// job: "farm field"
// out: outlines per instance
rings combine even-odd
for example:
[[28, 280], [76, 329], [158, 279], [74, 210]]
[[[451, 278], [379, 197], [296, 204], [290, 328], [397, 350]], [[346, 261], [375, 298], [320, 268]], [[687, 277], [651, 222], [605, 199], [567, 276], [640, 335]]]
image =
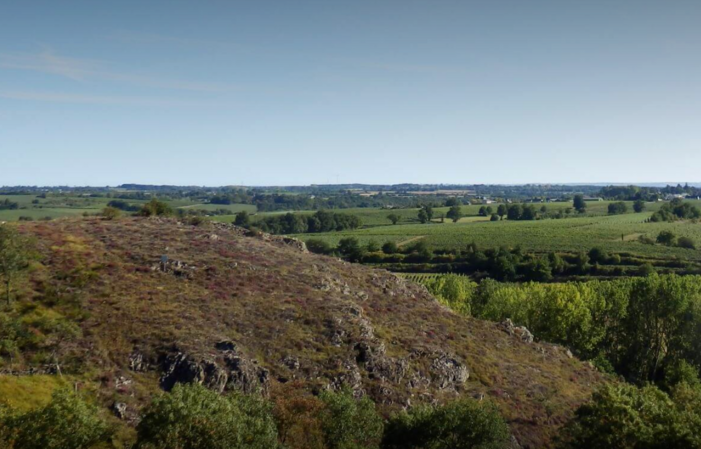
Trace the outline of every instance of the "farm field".
[[[393, 209], [371, 208], [349, 208], [334, 210], [340, 213], [356, 215], [361, 219], [364, 228], [379, 226], [393, 226], [387, 216], [394, 213], [400, 217], [398, 225], [409, 224], [420, 224], [417, 216], [419, 208]], [[573, 215], [588, 217], [593, 216], [604, 216], [608, 214], [608, 206], [612, 201], [587, 202], [587, 212], [581, 216], [573, 212]], [[464, 205], [460, 207], [464, 217], [460, 221], [475, 221], [468, 218], [472, 217], [479, 217], [479, 210], [482, 206], [491, 207], [494, 213], [499, 204], [493, 204], [487, 205], [478, 204], [474, 205]], [[533, 203], [538, 210], [544, 205], [549, 213], [563, 211], [572, 207], [572, 202], [554, 202], [550, 203]], [[441, 215], [447, 214], [449, 207], [434, 207], [433, 222], [439, 222]], [[277, 215], [288, 212], [260, 212], [254, 217], [254, 221], [272, 215]], [[652, 212], [658, 210], [662, 203], [646, 203], [646, 210]], [[290, 211], [297, 214], [312, 214], [316, 211]], [[630, 212], [632, 210], [633, 202], [625, 202]]]
[[645, 223], [651, 212], [608, 216], [594, 216], [526, 221], [471, 222], [467, 221], [423, 224], [389, 225], [332, 233], [295, 235], [302, 240], [321, 239], [335, 246], [343, 237], [356, 237], [362, 245], [372, 241], [382, 244], [387, 241], [402, 242], [422, 240], [433, 250], [446, 250], [463, 249], [472, 242], [483, 248], [489, 248], [501, 246], [512, 247], [519, 245], [527, 252], [541, 253], [548, 252], [572, 252], [587, 251], [593, 247], [598, 246], [610, 252], [626, 253], [649, 258], [676, 258], [694, 260], [701, 260], [701, 251], [681, 248], [642, 244], [638, 240], [638, 235], [646, 235], [654, 239], [661, 230], [670, 230], [679, 236], [689, 237], [701, 245], [701, 224], [689, 222], [663, 223]]
[[[0, 195], [0, 201], [18, 202], [19, 208], [15, 209], [0, 210], [0, 221], [16, 221], [23, 217], [34, 220], [47, 219], [53, 219], [81, 215], [85, 213], [92, 214], [98, 214], [113, 198], [82, 196], [50, 196], [43, 198], [33, 195]], [[241, 204], [234, 204], [224, 205], [200, 203], [187, 199], [177, 199], [166, 201], [173, 209], [192, 209], [208, 211], [213, 211], [223, 209], [230, 211], [232, 215], [221, 215], [220, 221], [232, 222], [236, 213], [245, 210], [250, 213], [255, 213], [256, 209], [255, 205]], [[134, 205], [144, 204], [147, 200], [129, 199], [124, 201]]]

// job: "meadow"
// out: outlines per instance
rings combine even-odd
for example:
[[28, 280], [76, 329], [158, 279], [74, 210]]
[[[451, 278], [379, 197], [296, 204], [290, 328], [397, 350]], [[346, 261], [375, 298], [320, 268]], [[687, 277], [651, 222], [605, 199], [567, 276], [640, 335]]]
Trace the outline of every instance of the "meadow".
[[687, 221], [671, 223], [645, 223], [656, 208], [650, 207], [647, 212], [616, 215], [603, 215], [591, 210], [584, 216], [574, 216], [570, 218], [527, 221], [514, 221], [504, 220], [495, 222], [487, 221], [482, 217], [467, 216], [456, 223], [447, 220], [443, 223], [434, 222], [423, 224], [414, 223], [366, 227], [361, 229], [321, 234], [302, 234], [295, 236], [303, 240], [321, 239], [335, 246], [343, 238], [356, 237], [362, 245], [373, 241], [381, 244], [390, 240], [400, 245], [424, 241], [431, 250], [451, 250], [464, 249], [473, 242], [483, 249], [502, 246], [513, 247], [520, 245], [524, 251], [536, 253], [589, 251], [592, 247], [600, 247], [610, 252], [623, 253], [650, 258], [676, 258], [690, 260], [701, 260], [701, 251], [668, 246], [643, 244], [638, 241], [639, 236], [644, 235], [654, 239], [662, 230], [669, 230], [680, 236], [686, 236], [701, 246], [701, 224]]

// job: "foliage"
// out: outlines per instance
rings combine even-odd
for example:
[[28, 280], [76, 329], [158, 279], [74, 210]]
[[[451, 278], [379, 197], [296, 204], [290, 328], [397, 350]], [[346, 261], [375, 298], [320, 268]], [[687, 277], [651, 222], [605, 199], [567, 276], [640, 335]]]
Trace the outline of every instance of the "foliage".
[[316, 239], [310, 239], [305, 242], [308, 250], [313, 253], [320, 254], [332, 254], [333, 250], [332, 246], [324, 240]]
[[222, 396], [198, 384], [181, 385], [177, 384], [172, 391], [157, 398], [147, 407], [137, 428], [138, 439], [136, 449], [169, 449], [173, 448], [192, 449], [267, 449], [277, 447], [277, 430], [270, 406], [259, 397], [252, 395], [232, 394], [228, 396]]
[[379, 448], [382, 436], [384, 425], [382, 420], [376, 411], [374, 403], [367, 397], [360, 399], [354, 398], [351, 390], [345, 389], [338, 392], [325, 391], [319, 396], [324, 405], [320, 419], [325, 446], [329, 449], [372, 449]]
[[14, 280], [21, 272], [27, 268], [32, 256], [31, 242], [23, 236], [13, 227], [9, 225], [0, 225], [0, 277], [5, 285], [5, 298], [8, 304], [11, 302], [11, 287]]
[[234, 223], [237, 226], [248, 228], [250, 225], [250, 218], [248, 212], [244, 210], [237, 213], [236, 212]]
[[608, 214], [611, 215], [623, 214], [627, 212], [627, 206], [625, 202], [620, 201], [618, 202], [610, 203], [608, 206]]
[[263, 231], [275, 234], [285, 234], [316, 233], [334, 231], [340, 231], [359, 228], [363, 222], [355, 215], [337, 213], [320, 210], [311, 215], [302, 215], [289, 213], [282, 215], [278, 215], [267, 217], [257, 223], [258, 227]]
[[488, 279], [476, 284], [467, 277], [451, 275], [436, 276], [423, 281], [427, 288], [447, 305], [459, 312], [495, 322], [510, 318], [517, 324], [526, 326], [539, 339], [568, 346], [583, 358], [597, 359], [631, 381], [639, 384], [662, 381], [668, 370], [684, 361], [698, 371], [701, 364], [701, 277], [668, 275], [660, 276], [653, 273], [645, 277], [605, 281], [574, 282], [555, 284], [534, 283], [514, 284], [499, 283]]
[[701, 448], [701, 439], [698, 434], [701, 429], [701, 416], [698, 408], [700, 392], [682, 384], [670, 397], [652, 385], [641, 388], [625, 384], [608, 385], [594, 394], [592, 400], [578, 409], [575, 418], [565, 429], [561, 446], [568, 449], [601, 448], [624, 449], [671, 448]]
[[400, 221], [401, 217], [398, 214], [394, 213], [392, 213], [388, 215], [387, 218], [393, 224], [391, 225], [395, 225]]
[[671, 222], [686, 219], [696, 219], [701, 218], [701, 210], [697, 207], [688, 202], [685, 202], [680, 199], [675, 199], [665, 204], [661, 208], [650, 217], [650, 221], [655, 222], [660, 222], [664, 221]]
[[394, 416], [388, 423], [383, 440], [383, 448], [390, 449], [499, 449], [505, 447], [510, 434], [507, 426], [497, 409], [489, 403], [481, 403], [469, 398], [463, 398], [443, 406], [418, 406]]
[[167, 203], [153, 198], [152, 200], [142, 206], [141, 210], [139, 211], [139, 215], [144, 216], [168, 216], [173, 214], [173, 210], [171, 206]]
[[108, 206], [103, 209], [101, 215], [107, 220], [111, 220], [119, 218], [121, 214], [121, 213], [120, 209]]
[[5, 411], [4, 417], [0, 411], [0, 438], [5, 438], [3, 447], [10, 449], [79, 449], [92, 447], [97, 444], [108, 440], [110, 433], [106, 424], [99, 416], [98, 408], [83, 400], [80, 396], [67, 390], [62, 389], [55, 392], [50, 403], [41, 408], [23, 413], [16, 413]]
[[460, 206], [456, 205], [453, 205], [449, 210], [446, 215], [446, 217], [450, 219], [454, 222], [455, 222], [459, 221], [463, 214], [462, 213]]
[[645, 202], [642, 200], [636, 200], [633, 205], [633, 208], [636, 213], [640, 213], [644, 211], [646, 207]]
[[579, 194], [574, 196], [573, 201], [573, 208], [579, 212], [582, 213], [586, 211], [587, 205], [586, 201], [584, 199], [583, 195]]

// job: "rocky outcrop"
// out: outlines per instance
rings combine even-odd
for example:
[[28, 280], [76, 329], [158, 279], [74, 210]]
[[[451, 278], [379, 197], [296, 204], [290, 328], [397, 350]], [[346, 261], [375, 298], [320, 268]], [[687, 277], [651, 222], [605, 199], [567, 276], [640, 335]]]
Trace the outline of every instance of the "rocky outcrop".
[[529, 344], [534, 342], [534, 338], [533, 334], [525, 327], [523, 326], [515, 326], [511, 320], [507, 318], [506, 320], [499, 324], [499, 328], [510, 335], [514, 336], [524, 342]]
[[267, 370], [259, 366], [257, 361], [248, 359], [240, 354], [233, 342], [219, 342], [215, 346], [220, 352], [209, 357], [197, 359], [180, 352], [166, 356], [163, 365], [163, 373], [160, 379], [160, 385], [164, 390], [169, 391], [178, 383], [197, 383], [219, 392], [227, 390], [237, 390], [247, 393], [258, 391], [266, 392], [269, 384], [269, 374]]

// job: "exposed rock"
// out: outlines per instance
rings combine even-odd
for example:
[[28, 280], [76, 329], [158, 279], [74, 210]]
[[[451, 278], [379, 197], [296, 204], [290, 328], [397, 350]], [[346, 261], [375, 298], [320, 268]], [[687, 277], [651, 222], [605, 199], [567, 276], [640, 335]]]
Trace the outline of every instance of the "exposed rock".
[[439, 388], [444, 389], [450, 388], [455, 389], [465, 383], [469, 377], [469, 371], [461, 362], [445, 353], [439, 352], [431, 364], [431, 368], [432, 374], [436, 381]]
[[137, 372], [143, 372], [148, 369], [148, 365], [149, 364], [145, 363], [143, 354], [137, 351], [131, 353], [129, 359], [129, 370]]
[[510, 335], [515, 336], [524, 342], [529, 344], [534, 342], [534, 338], [533, 334], [525, 327], [523, 326], [515, 326], [511, 320], [508, 318], [497, 326]]
[[112, 407], [112, 410], [117, 418], [123, 420], [127, 419], [127, 415], [128, 407], [126, 403], [119, 402], [115, 402]]

